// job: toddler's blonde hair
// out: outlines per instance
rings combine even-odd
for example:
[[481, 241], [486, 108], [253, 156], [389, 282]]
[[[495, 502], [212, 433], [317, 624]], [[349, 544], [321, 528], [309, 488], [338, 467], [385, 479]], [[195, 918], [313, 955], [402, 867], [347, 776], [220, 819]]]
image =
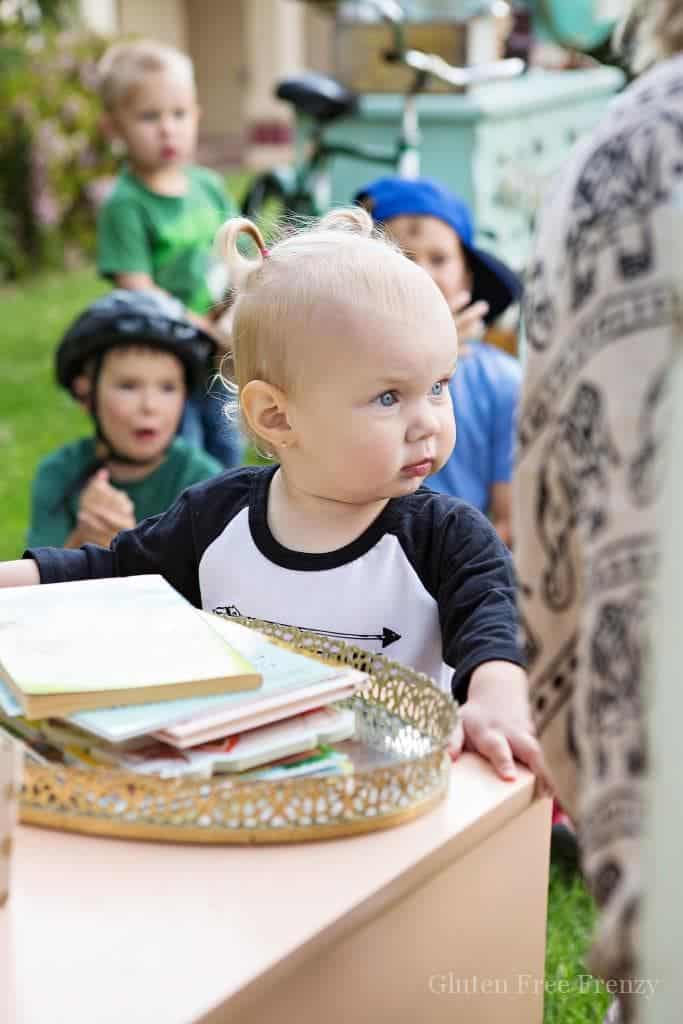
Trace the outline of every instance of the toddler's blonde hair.
[[194, 92], [195, 86], [193, 65], [191, 59], [185, 54], [169, 46], [150, 40], [140, 40], [114, 44], [105, 52], [98, 65], [98, 89], [103, 105], [108, 112], [114, 111], [128, 96], [133, 89], [150, 73], [167, 71], [176, 75], [190, 86]]
[[[308, 228], [288, 233], [268, 251], [258, 228], [247, 218], [235, 218], [226, 222], [218, 233], [215, 246], [227, 265], [235, 300], [232, 328], [232, 381], [223, 380], [236, 399], [226, 409], [227, 415], [234, 416], [243, 387], [251, 380], [263, 380], [290, 395], [306, 382], [306, 353], [298, 343], [298, 335], [322, 304], [339, 301], [394, 315], [408, 314], [432, 287], [434, 300], [444, 302], [439, 291], [427, 274], [402, 254], [401, 250], [376, 229], [369, 213], [360, 207], [336, 209]], [[238, 241], [245, 233], [255, 241], [259, 256], [248, 260], [238, 249]], [[261, 450], [264, 442], [243, 423], [243, 429]]]

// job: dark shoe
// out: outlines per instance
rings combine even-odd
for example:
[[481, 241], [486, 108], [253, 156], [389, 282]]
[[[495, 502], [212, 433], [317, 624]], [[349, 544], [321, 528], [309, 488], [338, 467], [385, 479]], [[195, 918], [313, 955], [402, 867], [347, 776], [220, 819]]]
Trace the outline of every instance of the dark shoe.
[[551, 833], [551, 862], [561, 867], [569, 874], [574, 874], [580, 870], [580, 859], [579, 848], [576, 833], [567, 823], [557, 823], [552, 826]]

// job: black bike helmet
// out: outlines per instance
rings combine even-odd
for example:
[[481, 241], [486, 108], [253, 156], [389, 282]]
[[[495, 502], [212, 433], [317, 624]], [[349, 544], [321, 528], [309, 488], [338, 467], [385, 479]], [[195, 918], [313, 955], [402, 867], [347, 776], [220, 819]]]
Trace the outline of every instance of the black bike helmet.
[[181, 361], [185, 370], [188, 394], [205, 384], [206, 377], [215, 348], [214, 341], [200, 328], [185, 318], [182, 303], [157, 291], [134, 291], [115, 289], [90, 305], [70, 326], [62, 338], [55, 355], [56, 372], [58, 383], [78, 398], [73, 388], [74, 379], [84, 373], [87, 363], [93, 359], [100, 361], [107, 350], [114, 347], [139, 344], [175, 354]]

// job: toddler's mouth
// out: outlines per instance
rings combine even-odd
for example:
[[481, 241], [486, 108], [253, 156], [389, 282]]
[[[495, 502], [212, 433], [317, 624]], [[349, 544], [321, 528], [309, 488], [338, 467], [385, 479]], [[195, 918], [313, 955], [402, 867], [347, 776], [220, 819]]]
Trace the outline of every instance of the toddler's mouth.
[[423, 459], [425, 460], [404, 466], [401, 471], [403, 476], [415, 477], [428, 476], [431, 471], [433, 463], [433, 459]]

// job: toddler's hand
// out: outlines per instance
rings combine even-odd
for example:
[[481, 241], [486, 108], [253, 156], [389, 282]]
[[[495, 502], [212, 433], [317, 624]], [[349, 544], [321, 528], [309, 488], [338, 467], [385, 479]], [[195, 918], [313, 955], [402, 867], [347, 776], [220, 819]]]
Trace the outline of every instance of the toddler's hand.
[[81, 543], [95, 543], [108, 547], [115, 535], [122, 530], [134, 527], [136, 523], [133, 503], [125, 493], [112, 486], [109, 481], [109, 473], [107, 469], [100, 469], [84, 489], [80, 497], [78, 512], [78, 534]]
[[[461, 345], [469, 340], [476, 340], [482, 337], [486, 329], [484, 319], [489, 309], [488, 303], [480, 301], [471, 304], [471, 294], [467, 292], [460, 292], [451, 304], [451, 309]], [[465, 345], [460, 351], [461, 356], [467, 355], [467, 348]]]
[[490, 661], [480, 665], [472, 672], [467, 700], [462, 706], [460, 712], [462, 727], [454, 736], [451, 746], [452, 756], [457, 756], [462, 749], [474, 750], [488, 760], [503, 779], [514, 780], [516, 776], [514, 758], [524, 763], [541, 781], [542, 788], [548, 789], [542, 753], [534, 732], [528, 703], [526, 674], [521, 667], [505, 661]]

